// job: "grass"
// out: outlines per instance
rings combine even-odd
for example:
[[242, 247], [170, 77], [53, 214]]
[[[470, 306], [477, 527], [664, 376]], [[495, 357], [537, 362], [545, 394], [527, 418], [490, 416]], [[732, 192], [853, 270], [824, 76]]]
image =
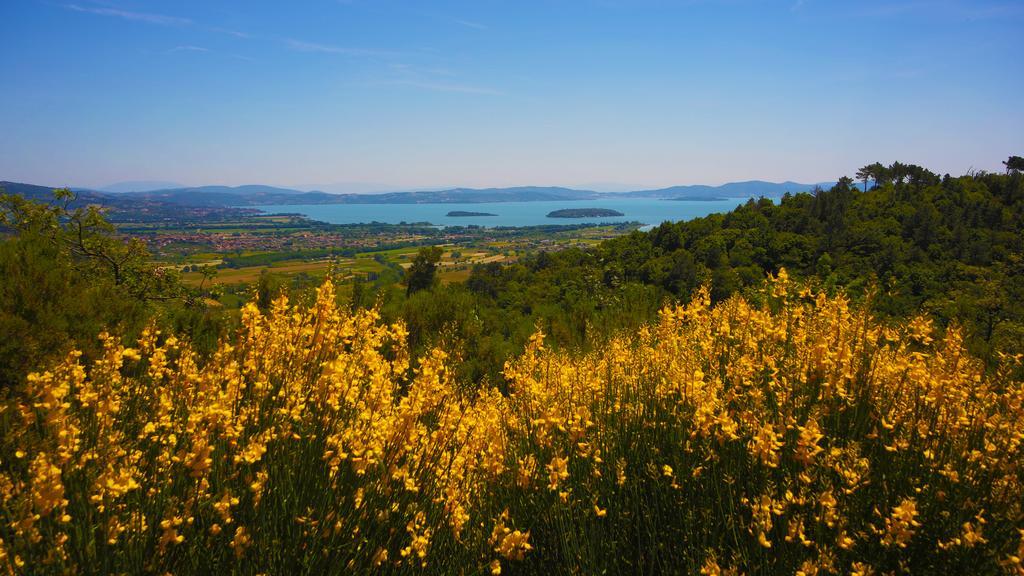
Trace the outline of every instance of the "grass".
[[[337, 270], [361, 274], [378, 273], [384, 270], [384, 265], [373, 258], [377, 256], [385, 256], [387, 260], [396, 263], [405, 268], [411, 265], [411, 261], [419, 249], [415, 247], [361, 253], [355, 258], [339, 260], [322, 260], [318, 261], [292, 260], [278, 262], [268, 265], [218, 269], [212, 284], [233, 285], [249, 284], [257, 280], [264, 270], [285, 277], [305, 272], [321, 279], [332, 266]], [[463, 281], [469, 277], [470, 267], [475, 264], [508, 261], [507, 257], [489, 250], [450, 248], [442, 256], [439, 278], [444, 282]], [[197, 272], [188, 272], [181, 275], [183, 280], [188, 285], [196, 286], [202, 282], [202, 275]], [[213, 264], [218, 260], [207, 260], [216, 254], [204, 254], [201, 261], [199, 255], [189, 259], [188, 265], [199, 264]], [[453, 251], [462, 253], [457, 264], [452, 257]], [[457, 270], [447, 270], [453, 266], [459, 266]]]
[[[298, 260], [279, 262], [269, 266], [256, 266], [236, 268], [221, 268], [217, 270], [217, 275], [213, 280], [213, 284], [235, 285], [253, 283], [265, 271], [286, 276], [302, 273], [310, 274], [316, 277], [323, 277], [332, 267], [337, 270], [351, 270], [361, 272], [378, 271], [382, 269], [380, 264], [371, 260], [360, 259], [358, 260], [328, 260], [312, 262]], [[198, 285], [202, 280], [202, 275], [197, 272], [182, 273], [182, 280], [189, 285]]]
[[463, 267], [455, 270], [444, 270], [438, 273], [438, 279], [443, 283], [464, 282], [470, 277], [471, 269]]

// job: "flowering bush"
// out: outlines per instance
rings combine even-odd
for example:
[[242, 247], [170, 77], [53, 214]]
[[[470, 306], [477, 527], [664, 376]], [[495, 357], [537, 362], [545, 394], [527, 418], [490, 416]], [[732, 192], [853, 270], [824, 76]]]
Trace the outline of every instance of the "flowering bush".
[[438, 348], [412, 363], [401, 325], [382, 325], [374, 310], [351, 314], [336, 307], [332, 284], [322, 285], [315, 305], [303, 311], [280, 298], [266, 315], [250, 304], [243, 311], [241, 331], [201, 364], [185, 342], [149, 329], [132, 348], [105, 334], [103, 357], [86, 368], [74, 353], [11, 395], [0, 414], [0, 571], [8, 573], [343, 573], [377, 571], [456, 573], [545, 572], [793, 573], [978, 572], [1024, 574], [1024, 455], [1024, 385], [1008, 376], [1019, 358], [1006, 358], [1001, 369], [989, 370], [966, 354], [958, 328], [938, 335], [923, 317], [898, 326], [884, 326], [846, 301], [792, 286], [783, 272], [754, 300], [735, 297], [713, 308], [704, 289], [686, 306], [664, 308], [658, 323], [631, 335], [612, 336], [596, 353], [576, 354], [548, 349], [540, 332], [505, 370], [510, 393], [484, 389], [470, 395], [454, 384], [448, 354]]

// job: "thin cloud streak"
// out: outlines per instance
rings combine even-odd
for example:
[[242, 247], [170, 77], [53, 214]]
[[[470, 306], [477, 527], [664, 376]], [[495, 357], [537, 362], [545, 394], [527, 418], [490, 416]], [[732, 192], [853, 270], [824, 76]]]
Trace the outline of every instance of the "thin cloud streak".
[[424, 67], [410, 64], [403, 62], [394, 62], [387, 65], [388, 67], [397, 74], [404, 75], [408, 79], [412, 79], [428, 77], [452, 77], [457, 76], [457, 73], [450, 69], [437, 67]]
[[288, 39], [284, 42], [291, 49], [298, 52], [319, 53], [336, 54], [352, 56], [361, 56], [384, 57], [395, 56], [395, 53], [370, 49], [336, 46], [309, 42], [293, 39]]
[[[119, 18], [127, 20], [167, 26], [192, 26], [197, 24], [188, 18], [152, 13], [137, 12], [97, 6], [84, 6], [79, 4], [69, 3], [61, 5], [66, 9], [77, 12]], [[220, 27], [210, 27], [198, 26], [206, 31], [223, 34], [242, 39], [249, 39], [255, 37], [250, 34], [236, 30]]]
[[224, 34], [236, 37], [236, 38], [249, 39], [254, 37], [250, 34], [235, 30], [218, 27], [214, 27], [209, 29], [210, 31]]
[[198, 46], [190, 45], [181, 45], [170, 49], [164, 52], [169, 54], [179, 52], [211, 52], [211, 50], [207, 48]]
[[489, 30], [488, 26], [483, 24], [467, 20], [456, 19], [455, 22], [463, 26], [475, 29], [482, 30]]
[[190, 45], [180, 45], [164, 51], [163, 54], [168, 55], [178, 53], [208, 54], [225, 58], [250, 62], [256, 62], [254, 58], [240, 54], [219, 52], [205, 47]]
[[63, 4], [64, 8], [70, 10], [83, 13], [87, 13], [111, 17], [115, 17], [132, 21], [137, 21], [166, 26], [180, 26], [193, 24], [190, 19], [159, 14], [136, 12], [104, 7], [83, 6], [78, 4]]
[[379, 82], [375, 83], [381, 85], [404, 86], [438, 92], [459, 93], [483, 95], [501, 96], [505, 93], [491, 88], [470, 85], [445, 83], [426, 82], [413, 80], [393, 80]]

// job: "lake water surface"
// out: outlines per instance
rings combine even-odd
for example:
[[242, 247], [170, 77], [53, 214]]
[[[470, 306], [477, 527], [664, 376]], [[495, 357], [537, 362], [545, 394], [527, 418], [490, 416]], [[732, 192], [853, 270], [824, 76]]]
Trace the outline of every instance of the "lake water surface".
[[[647, 225], [656, 225], [666, 221], [680, 221], [728, 211], [746, 202], [746, 197], [707, 201], [617, 198], [595, 200], [476, 203], [412, 204], [340, 204], [318, 205], [273, 205], [256, 207], [268, 213], [299, 213], [315, 220], [336, 224], [348, 224], [378, 222], [390, 224], [424, 222], [442, 226], [459, 226], [476, 225], [489, 227], [504, 226], [530, 226], [550, 224], [611, 223], [637, 221]], [[549, 212], [566, 208], [608, 208], [624, 213], [623, 217], [551, 218], [545, 217]], [[487, 212], [496, 216], [472, 217], [449, 217], [445, 215], [450, 211]]]

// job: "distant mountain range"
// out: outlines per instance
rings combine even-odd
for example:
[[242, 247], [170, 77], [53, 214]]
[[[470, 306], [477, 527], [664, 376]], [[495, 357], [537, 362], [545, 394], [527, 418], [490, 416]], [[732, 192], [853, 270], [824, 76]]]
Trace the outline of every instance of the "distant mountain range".
[[[539, 201], [571, 201], [610, 198], [706, 199], [719, 198], [737, 198], [759, 196], [781, 196], [787, 192], [794, 193], [812, 190], [817, 185], [792, 182], [775, 183], [763, 181], [746, 181], [723, 184], [719, 186], [697, 185], [677, 186], [659, 189], [604, 193], [587, 190], [559, 187], [457, 188], [439, 190], [413, 191], [368, 194], [335, 194], [318, 191], [305, 191], [261, 185], [185, 187], [120, 193], [118, 196], [196, 206], [237, 206], [303, 204], [392, 204], [520, 202]], [[828, 187], [833, 183], [821, 183], [817, 186]]]
[[[115, 193], [84, 189], [75, 189], [76, 197], [68, 204], [72, 209], [92, 205], [100, 205], [107, 209], [107, 215], [114, 222], [159, 222], [204, 221], [234, 219], [243, 216], [258, 214], [259, 210], [237, 205], [199, 205], [182, 203], [176, 200], [167, 201], [146, 197], [144, 193]], [[53, 186], [46, 186], [0, 181], [0, 192], [19, 195], [28, 199], [44, 202], [53, 202]]]
[[[186, 187], [138, 192], [124, 192], [117, 195], [118, 197], [171, 203], [192, 206], [247, 206], [265, 204], [284, 204], [325, 203], [324, 198], [332, 198], [336, 195], [319, 192], [308, 192], [262, 185], [244, 185], [235, 187], [219, 186]], [[308, 196], [308, 200], [296, 200]]]
[[[776, 183], [761, 181], [744, 181], [715, 186], [699, 185], [677, 186], [659, 189], [604, 193], [587, 190], [558, 187], [454, 188], [442, 190], [397, 192], [371, 194], [334, 194], [318, 191], [306, 191], [261, 185], [180, 187], [150, 190], [127, 191], [125, 187], [159, 184], [151, 182], [129, 182], [108, 186], [105, 190], [77, 189], [80, 202], [119, 206], [128, 209], [148, 204], [216, 208], [268, 205], [323, 204], [426, 204], [552, 201], [579, 201], [606, 198], [638, 198], [707, 200], [720, 198], [773, 197], [812, 190], [815, 186], [828, 187], [833, 183], [805, 184], [793, 182]], [[0, 182], [7, 191], [31, 197], [48, 195], [50, 188], [18, 183]]]
[[121, 193], [128, 192], [143, 192], [155, 190], [159, 190], [183, 188], [183, 185], [175, 182], [161, 181], [125, 181], [104, 186], [97, 189], [97, 190], [105, 192]]
[[711, 198], [740, 198], [761, 196], [772, 197], [781, 196], [788, 192], [793, 193], [811, 191], [817, 186], [827, 190], [836, 182], [826, 182], [814, 184], [805, 184], [788, 181], [780, 183], [753, 180], [747, 181], [726, 183], [718, 186], [700, 185], [684, 185], [658, 189], [612, 194], [621, 196], [672, 199]]
[[[53, 191], [56, 187], [38, 185], [4, 181], [0, 181], [0, 193], [15, 194], [31, 200], [48, 202], [53, 200]], [[71, 203], [72, 207], [94, 204], [109, 205], [126, 203], [130, 204], [138, 202], [127, 197], [121, 202], [116, 202], [113, 194], [87, 189], [76, 190], [77, 197], [75, 201]]]

